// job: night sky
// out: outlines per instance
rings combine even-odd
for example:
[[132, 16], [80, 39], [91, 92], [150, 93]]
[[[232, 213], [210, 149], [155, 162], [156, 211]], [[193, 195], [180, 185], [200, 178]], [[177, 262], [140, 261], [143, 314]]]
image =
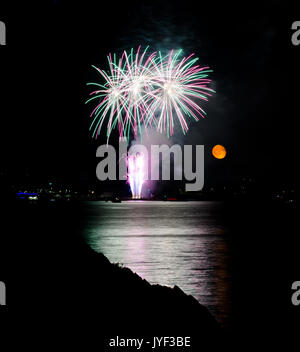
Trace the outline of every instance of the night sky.
[[[90, 106], [84, 104], [89, 92], [85, 84], [96, 76], [91, 64], [106, 68], [106, 55], [110, 52], [120, 53], [124, 49], [149, 45], [153, 51], [160, 50], [167, 52], [171, 49], [183, 49], [185, 54], [195, 53], [200, 59], [200, 64], [210, 66], [214, 71], [212, 75], [213, 86], [217, 93], [204, 106], [208, 118], [192, 124], [188, 135], [175, 134], [172, 141], [188, 144], [204, 144], [206, 149], [205, 164], [206, 184], [234, 182], [242, 177], [253, 177], [263, 184], [273, 187], [293, 186], [296, 179], [296, 170], [298, 162], [298, 134], [297, 123], [299, 111], [300, 46], [293, 46], [291, 42], [291, 25], [300, 15], [295, 6], [285, 2], [272, 2], [268, 5], [241, 2], [237, 7], [215, 2], [210, 6], [200, 1], [140, 1], [120, 2], [84, 1], [80, 2], [56, 0], [37, 5], [27, 1], [20, 6], [11, 1], [9, 7], [1, 6], [0, 19], [7, 25], [7, 46], [0, 47], [1, 107], [1, 169], [13, 181], [21, 181], [26, 175], [38, 181], [53, 178], [68, 182], [95, 182], [96, 146], [105, 143], [105, 137], [93, 142], [88, 130]], [[221, 161], [213, 158], [209, 150], [216, 144], [226, 145], [228, 157]]]

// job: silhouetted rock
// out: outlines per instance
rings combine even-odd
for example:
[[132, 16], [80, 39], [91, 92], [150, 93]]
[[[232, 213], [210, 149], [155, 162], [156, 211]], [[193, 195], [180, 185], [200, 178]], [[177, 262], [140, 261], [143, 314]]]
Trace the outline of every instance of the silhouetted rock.
[[103, 254], [94, 252], [80, 236], [80, 209], [73, 205], [38, 206], [16, 205], [7, 211], [5, 233], [9, 234], [14, 256], [5, 259], [5, 264], [8, 269], [8, 307], [12, 321], [17, 321], [19, 326], [18, 332], [26, 339], [30, 333], [53, 342], [60, 339], [71, 346], [82, 343], [88, 346], [106, 344], [102, 337], [117, 336], [191, 336], [194, 348], [208, 344], [210, 347], [221, 340], [221, 329], [207, 309], [191, 296], [186, 295], [177, 285], [173, 288], [157, 285], [151, 285], [129, 269], [110, 262]]

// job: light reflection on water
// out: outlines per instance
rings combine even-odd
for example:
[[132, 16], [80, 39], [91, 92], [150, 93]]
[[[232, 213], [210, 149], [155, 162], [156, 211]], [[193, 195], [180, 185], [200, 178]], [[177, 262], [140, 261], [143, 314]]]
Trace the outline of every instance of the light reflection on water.
[[177, 285], [188, 294], [192, 295], [210, 310], [223, 325], [227, 325], [230, 312], [229, 286], [230, 274], [228, 268], [229, 245], [226, 236], [226, 228], [222, 222], [221, 211], [221, 203], [215, 202], [165, 202], [129, 201], [118, 204], [103, 202], [86, 202], [86, 212], [83, 231], [85, 238], [94, 250], [104, 253], [111, 262], [123, 264], [151, 283], [156, 283], [171, 286]]

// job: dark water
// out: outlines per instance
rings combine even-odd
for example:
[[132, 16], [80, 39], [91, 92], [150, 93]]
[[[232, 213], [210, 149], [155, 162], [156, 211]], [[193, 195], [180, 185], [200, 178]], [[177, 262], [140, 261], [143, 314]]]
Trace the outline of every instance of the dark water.
[[214, 202], [162, 202], [128, 201], [117, 204], [107, 202], [89, 202], [85, 204], [86, 213], [83, 232], [85, 237], [92, 248], [105, 254], [111, 261], [120, 263], [128, 267], [151, 283], [156, 283], [171, 286], [177, 285], [188, 294], [192, 295], [210, 310], [213, 314], [225, 327], [228, 323], [228, 318], [230, 314], [230, 274], [228, 263], [230, 246], [226, 236], [227, 232], [221, 215], [222, 203]]

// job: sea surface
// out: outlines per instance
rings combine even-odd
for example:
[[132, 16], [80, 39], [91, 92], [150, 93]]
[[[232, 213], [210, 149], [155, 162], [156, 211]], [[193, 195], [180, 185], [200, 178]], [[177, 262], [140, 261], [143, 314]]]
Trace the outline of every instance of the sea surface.
[[151, 283], [171, 286], [178, 285], [185, 293], [193, 295], [200, 303], [206, 306], [221, 324], [226, 327], [229, 320], [231, 306], [230, 297], [230, 284], [231, 280], [229, 260], [230, 256], [230, 246], [227, 229], [222, 216], [222, 203], [206, 201], [173, 202], [155, 201], [125, 201], [117, 203], [95, 201], [85, 203], [85, 214], [83, 224], [83, 234], [87, 241], [93, 249], [106, 255], [111, 262], [124, 265]]

